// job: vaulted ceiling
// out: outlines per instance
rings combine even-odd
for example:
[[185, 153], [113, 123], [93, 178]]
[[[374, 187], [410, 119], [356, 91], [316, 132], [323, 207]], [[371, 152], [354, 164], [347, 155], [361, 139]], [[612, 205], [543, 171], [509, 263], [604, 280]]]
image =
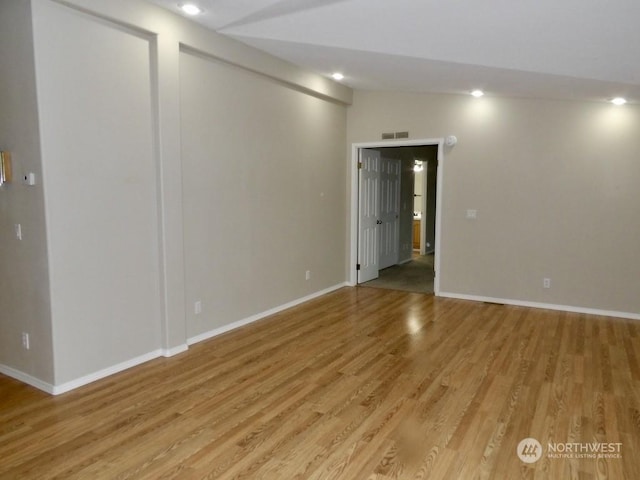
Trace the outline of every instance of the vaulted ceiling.
[[[357, 89], [415, 92], [465, 93], [476, 88], [484, 89], [488, 95], [604, 101], [622, 95], [637, 104], [640, 100], [640, 0], [244, 0], [191, 0], [203, 9], [205, 13], [190, 19], [218, 32], [323, 75], [338, 71], [345, 73], [344, 83]], [[149, 0], [179, 14], [178, 3], [185, 0]]]

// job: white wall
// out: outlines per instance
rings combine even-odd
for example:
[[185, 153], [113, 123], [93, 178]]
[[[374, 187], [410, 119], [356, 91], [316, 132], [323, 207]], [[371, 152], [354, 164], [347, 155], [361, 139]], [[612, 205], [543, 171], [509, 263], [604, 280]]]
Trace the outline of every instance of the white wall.
[[[414, 188], [415, 194], [420, 196], [414, 198], [414, 211], [422, 213], [423, 205], [422, 207], [423, 183], [424, 185], [423, 176], [423, 172], [416, 172], [414, 179]], [[426, 171], [426, 162], [423, 166], [425, 173]]]
[[[440, 286], [442, 292], [613, 312], [637, 317], [640, 312], [640, 297], [637, 293], [637, 281], [640, 264], [636, 243], [640, 235], [640, 197], [637, 187], [640, 182], [640, 106], [628, 105], [621, 108], [605, 103], [586, 103], [483, 97], [356, 92], [353, 105], [348, 111], [348, 143], [375, 141], [383, 130], [409, 130], [412, 139], [444, 137], [455, 133], [459, 144], [445, 151], [443, 193]], [[465, 219], [466, 209], [478, 209], [476, 221]], [[543, 277], [551, 278], [552, 289], [543, 289]]]
[[[414, 162], [412, 153], [414, 149], [399, 147], [399, 151], [401, 159], [401, 186], [400, 191], [399, 254], [399, 262], [411, 260], [413, 254], [413, 250], [414, 192], [414, 175], [413, 168]], [[391, 151], [394, 149], [383, 149], [383, 151]]]
[[[32, 34], [31, 14], [29, 1], [0, 1], [0, 63], [3, 67], [0, 76], [0, 149], [11, 152], [13, 161], [14, 182], [0, 187], [0, 371], [49, 383], [53, 382], [53, 361], [45, 216], [42, 181], [35, 186], [26, 186], [19, 179], [24, 173], [34, 172], [41, 181], [41, 169]], [[30, 350], [22, 349], [22, 332], [30, 334]], [[14, 224], [21, 224], [23, 237], [21, 242], [15, 237]]]
[[[187, 303], [192, 307], [197, 300], [202, 302], [203, 314], [197, 315], [188, 307], [188, 334], [190, 338], [313, 293], [344, 283], [345, 185], [346, 165], [344, 159], [346, 107], [295, 90], [270, 79], [200, 55], [184, 52], [180, 60], [182, 156], [184, 187], [185, 260]], [[311, 271], [311, 280], [305, 280], [306, 270]]]

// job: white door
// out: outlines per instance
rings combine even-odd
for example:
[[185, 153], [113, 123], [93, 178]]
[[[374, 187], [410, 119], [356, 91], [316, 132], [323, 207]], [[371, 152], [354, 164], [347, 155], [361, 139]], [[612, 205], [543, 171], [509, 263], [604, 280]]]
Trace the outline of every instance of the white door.
[[379, 232], [380, 236], [379, 245], [379, 269], [383, 269], [389, 267], [398, 263], [399, 253], [399, 228], [400, 206], [400, 193], [401, 163], [399, 159], [381, 158], [380, 185], [380, 222]]
[[366, 149], [360, 149], [359, 186], [359, 208], [358, 251], [358, 283], [362, 283], [378, 277], [379, 263], [379, 228], [380, 223], [379, 214], [380, 168], [381, 159], [378, 151]]

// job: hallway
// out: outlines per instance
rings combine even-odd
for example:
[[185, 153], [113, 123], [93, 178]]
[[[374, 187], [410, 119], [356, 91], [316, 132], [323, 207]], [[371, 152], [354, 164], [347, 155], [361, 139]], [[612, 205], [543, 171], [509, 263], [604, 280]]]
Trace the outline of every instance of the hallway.
[[412, 260], [406, 263], [396, 265], [379, 271], [379, 278], [360, 284], [361, 286], [430, 294], [434, 294], [434, 254], [424, 255], [414, 254]]

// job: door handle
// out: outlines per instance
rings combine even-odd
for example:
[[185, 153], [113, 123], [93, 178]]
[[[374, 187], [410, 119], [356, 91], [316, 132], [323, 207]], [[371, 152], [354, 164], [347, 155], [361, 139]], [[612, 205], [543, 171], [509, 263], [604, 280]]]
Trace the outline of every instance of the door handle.
[[381, 220], [377, 220], [376, 223], [377, 224], [382, 224], [383, 222]]

